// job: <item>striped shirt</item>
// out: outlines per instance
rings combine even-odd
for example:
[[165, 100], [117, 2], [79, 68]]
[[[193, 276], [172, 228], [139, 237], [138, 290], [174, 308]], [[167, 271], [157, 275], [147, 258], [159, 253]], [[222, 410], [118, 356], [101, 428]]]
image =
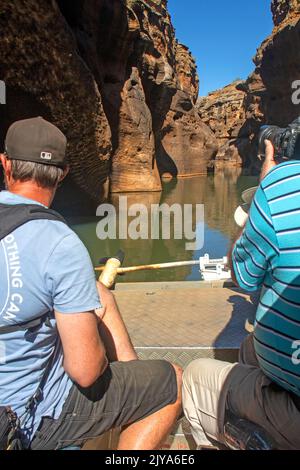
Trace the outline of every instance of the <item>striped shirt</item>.
[[260, 302], [257, 309], [254, 336], [255, 349], [260, 366], [264, 373], [276, 383], [300, 396], [300, 161], [288, 161], [273, 168], [262, 181], [256, 193], [251, 207], [248, 221], [242, 235], [236, 243], [232, 254], [234, 271], [240, 287], [248, 291], [254, 291], [261, 288]]

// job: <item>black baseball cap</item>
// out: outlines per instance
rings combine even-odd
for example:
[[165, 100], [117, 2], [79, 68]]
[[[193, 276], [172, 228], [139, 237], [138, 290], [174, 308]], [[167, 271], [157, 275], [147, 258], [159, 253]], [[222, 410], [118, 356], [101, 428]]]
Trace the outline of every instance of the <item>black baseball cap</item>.
[[10, 159], [26, 161], [55, 166], [63, 168], [66, 166], [66, 150], [67, 140], [64, 134], [55, 126], [41, 117], [33, 118], [17, 121], [10, 126], [6, 135], [5, 144], [5, 152]]

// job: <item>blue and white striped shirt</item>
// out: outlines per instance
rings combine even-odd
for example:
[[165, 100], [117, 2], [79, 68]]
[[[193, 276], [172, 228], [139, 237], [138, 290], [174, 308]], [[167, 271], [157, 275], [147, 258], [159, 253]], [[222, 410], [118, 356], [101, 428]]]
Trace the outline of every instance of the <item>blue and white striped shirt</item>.
[[254, 291], [262, 288], [259, 305], [256, 314], [254, 337], [255, 349], [260, 366], [266, 375], [284, 388], [291, 391], [300, 396], [300, 161], [289, 161], [274, 167], [262, 181], [256, 193], [251, 207], [248, 221], [242, 235], [236, 243], [232, 255], [235, 274], [240, 287], [248, 291]]

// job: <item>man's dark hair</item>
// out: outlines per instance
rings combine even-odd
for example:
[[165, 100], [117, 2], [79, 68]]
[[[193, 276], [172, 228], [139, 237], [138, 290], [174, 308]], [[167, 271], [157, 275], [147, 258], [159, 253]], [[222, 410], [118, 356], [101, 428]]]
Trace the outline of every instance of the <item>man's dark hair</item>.
[[53, 189], [57, 185], [61, 179], [63, 175], [64, 169], [51, 165], [46, 165], [38, 163], [30, 162], [19, 160], [10, 159], [12, 166], [12, 176], [14, 180], [23, 182], [27, 181], [34, 180], [38, 186], [45, 188]]

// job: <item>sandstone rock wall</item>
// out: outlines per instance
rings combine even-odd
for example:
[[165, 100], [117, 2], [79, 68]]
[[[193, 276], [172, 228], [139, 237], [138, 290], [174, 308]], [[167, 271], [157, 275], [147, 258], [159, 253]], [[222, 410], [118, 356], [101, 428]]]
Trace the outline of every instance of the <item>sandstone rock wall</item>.
[[141, 78], [140, 62], [142, 51], [134, 49], [140, 47], [138, 43], [140, 31], [140, 25], [137, 17], [131, 6], [134, 2], [127, 4], [118, 0], [91, 0], [87, 1], [78, 1], [79, 8], [76, 18], [76, 23], [72, 22], [72, 7], [69, 11], [69, 1], [59, 1], [61, 9], [72, 28], [78, 44], [80, 55], [92, 72], [100, 91], [103, 101], [103, 106], [111, 128], [113, 149], [111, 159], [110, 189], [115, 192], [126, 191], [161, 190], [161, 184], [155, 158], [155, 145], [152, 124], [152, 117], [148, 106]]
[[297, 17], [300, 12], [300, 5], [298, 0], [273, 0], [271, 7], [273, 17], [274, 25], [277, 26], [286, 21], [288, 22], [292, 17]]
[[157, 122], [161, 123], [163, 116], [164, 120], [162, 126], [157, 126], [156, 130], [157, 152], [157, 159], [161, 174], [170, 174], [174, 176], [186, 176], [198, 174], [206, 174], [209, 163], [215, 156], [217, 149], [217, 143], [214, 135], [209, 128], [202, 121], [196, 109], [195, 105], [197, 100], [199, 84], [195, 62], [188, 49], [184, 46], [176, 43], [176, 74], [177, 78], [176, 87], [176, 91], [172, 98], [168, 112], [157, 115]]
[[[240, 161], [243, 167], [255, 172], [259, 170], [261, 164], [257, 158], [257, 138], [261, 124], [271, 124], [285, 127], [294, 119], [300, 115], [300, 105], [293, 103], [292, 98], [293, 91], [292, 84], [300, 78], [300, 5], [299, 0], [273, 0], [271, 4], [274, 22], [274, 28], [272, 33], [260, 46], [254, 59], [255, 69], [245, 83], [238, 84], [237, 88], [244, 96], [241, 113], [231, 112], [232, 93], [228, 93], [235, 85], [230, 86], [216, 92], [200, 103], [200, 115], [204, 121], [210, 124], [210, 115], [216, 115], [220, 116], [220, 121], [216, 131], [219, 142], [219, 149], [218, 154], [222, 159], [224, 148], [224, 141], [218, 134], [218, 129], [223, 129], [226, 133], [228, 121], [236, 129], [240, 129], [237, 136], [225, 150], [225, 165], [232, 161]], [[218, 114], [220, 103], [223, 111]]]
[[141, 57], [141, 75], [147, 103], [151, 112], [155, 142], [155, 151], [157, 164], [160, 175], [183, 176], [193, 174], [206, 173], [207, 162], [213, 157], [216, 150], [216, 141], [209, 128], [204, 125], [195, 110], [195, 105], [198, 94], [199, 82], [195, 62], [188, 48], [177, 42], [170, 17], [166, 9], [166, 1], [155, 2], [158, 8], [154, 8], [153, 2], [132, 1], [131, 6], [139, 21], [140, 29], [136, 51], [141, 48], [142, 52], [136, 54]]
[[[198, 111], [203, 122], [208, 125], [215, 135], [218, 141], [218, 152], [215, 159], [215, 167], [220, 167], [224, 165], [229, 166], [242, 166], [242, 161], [236, 145], [238, 136], [246, 118], [244, 106], [245, 93], [241, 88], [245, 83], [241, 81], [237, 81], [223, 89], [212, 92], [206, 97], [199, 98], [198, 103]], [[244, 144], [241, 136], [240, 146]]]
[[0, 134], [2, 143], [8, 126], [15, 120], [40, 115], [49, 119], [68, 135], [68, 153], [71, 166], [71, 176], [79, 191], [86, 193], [99, 200], [105, 196], [104, 189], [109, 170], [109, 160], [111, 153], [111, 132], [103, 109], [101, 96], [93, 75], [78, 53], [76, 42], [64, 18], [55, 2], [29, 0], [25, 2], [18, 0], [13, 2], [1, 0], [0, 5], [0, 76], [7, 86], [7, 104], [1, 106]]
[[98, 202], [104, 199], [109, 189], [114, 192], [127, 191], [155, 191], [161, 189], [161, 175], [168, 173], [172, 176], [205, 173], [208, 161], [214, 157], [217, 146], [213, 132], [204, 125], [194, 107], [198, 94], [198, 77], [195, 63], [187, 47], [178, 43], [167, 8], [167, 0], [64, 0], [16, 1], [0, 0], [0, 79], [5, 80], [8, 89], [7, 106], [1, 108], [0, 133], [2, 140], [10, 122], [39, 114], [55, 123], [67, 135], [69, 143], [68, 153], [71, 166], [69, 189], [80, 198], [87, 196]]
[[253, 73], [247, 80], [245, 85], [246, 97], [245, 102], [246, 120], [242, 130], [251, 137], [248, 148], [245, 149], [244, 160], [247, 153], [250, 157], [252, 167], [258, 167], [257, 152], [257, 136], [261, 125], [266, 123], [285, 127], [293, 120], [300, 115], [300, 106], [292, 101], [293, 90], [292, 86], [295, 81], [300, 79], [300, 5], [298, 0], [272, 0], [273, 17], [275, 26], [271, 36], [264, 41], [258, 50], [254, 60], [256, 67]]

